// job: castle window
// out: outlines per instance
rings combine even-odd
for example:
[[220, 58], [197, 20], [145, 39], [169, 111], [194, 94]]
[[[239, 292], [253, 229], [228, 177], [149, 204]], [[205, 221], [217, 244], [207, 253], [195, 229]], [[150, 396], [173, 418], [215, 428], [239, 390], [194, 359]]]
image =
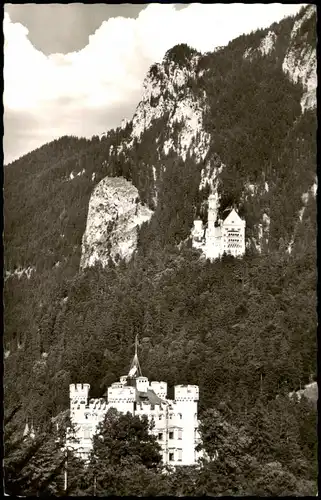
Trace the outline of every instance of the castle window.
[[182, 461], [182, 449], [178, 449], [178, 461]]
[[163, 440], [163, 433], [158, 433], [158, 440], [161, 441]]
[[163, 415], [161, 413], [159, 416], [159, 420], [162, 420]]
[[182, 414], [178, 413], [180, 414], [178, 414], [180, 419], [182, 419]]
[[181, 440], [182, 438], [182, 431], [180, 428], [178, 431], [178, 439]]
[[169, 461], [174, 461], [174, 453], [172, 452], [170, 453], [169, 454]]
[[174, 433], [175, 432], [171, 431], [169, 433], [169, 439], [174, 439]]

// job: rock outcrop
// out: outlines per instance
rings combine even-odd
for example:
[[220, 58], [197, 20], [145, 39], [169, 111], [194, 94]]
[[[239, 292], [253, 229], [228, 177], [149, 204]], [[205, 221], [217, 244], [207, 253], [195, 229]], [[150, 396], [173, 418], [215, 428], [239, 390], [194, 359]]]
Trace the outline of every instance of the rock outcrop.
[[95, 188], [90, 199], [86, 228], [82, 242], [82, 253], [80, 265], [81, 268], [93, 266], [97, 262], [101, 263], [104, 267], [108, 264], [110, 258], [116, 263], [120, 258], [128, 261], [136, 249], [138, 228], [143, 222], [148, 221], [151, 217], [153, 212], [148, 208], [140, 203], [138, 189], [125, 179], [121, 177], [110, 178], [106, 177]]

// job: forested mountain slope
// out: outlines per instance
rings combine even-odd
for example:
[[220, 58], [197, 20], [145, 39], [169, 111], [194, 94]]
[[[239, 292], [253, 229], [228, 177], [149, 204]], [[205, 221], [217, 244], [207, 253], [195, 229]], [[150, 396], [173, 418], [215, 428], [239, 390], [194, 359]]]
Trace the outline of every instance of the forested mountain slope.
[[[316, 375], [316, 133], [315, 87], [316, 49], [315, 8], [308, 5], [297, 16], [232, 41], [227, 47], [202, 55], [182, 44], [168, 51], [162, 63], [152, 66], [144, 82], [144, 93], [131, 122], [92, 140], [64, 136], [6, 166], [4, 187], [5, 297], [5, 397], [8, 408], [18, 400], [23, 403], [22, 420], [29, 414], [39, 427], [50, 417], [68, 407], [68, 383], [90, 382], [93, 396], [98, 396], [129, 367], [135, 335], [139, 333], [142, 371], [151, 379], [166, 380], [170, 384], [184, 383], [199, 384], [201, 409], [220, 406], [236, 421], [257, 410], [258, 398], [274, 399], [280, 392], [297, 390]], [[95, 188], [108, 177], [123, 177], [136, 188], [137, 199], [131, 201], [148, 216], [134, 225], [137, 232], [126, 259], [115, 253], [113, 228], [122, 233], [119, 203], [95, 266], [79, 265], [90, 260], [90, 247], [84, 258], [84, 242], [92, 229], [88, 211]], [[195, 215], [206, 217], [206, 201], [211, 188], [220, 194], [220, 212], [234, 204], [246, 221], [247, 255], [239, 261], [227, 256], [213, 263], [200, 258], [199, 252], [192, 249], [189, 237]], [[95, 204], [100, 221], [104, 219], [105, 202]]]

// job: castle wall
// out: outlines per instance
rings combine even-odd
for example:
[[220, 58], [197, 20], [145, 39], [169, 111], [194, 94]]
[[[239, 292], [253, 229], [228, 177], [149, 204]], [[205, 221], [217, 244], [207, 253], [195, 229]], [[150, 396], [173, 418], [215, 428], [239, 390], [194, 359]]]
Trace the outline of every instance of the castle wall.
[[245, 254], [245, 221], [240, 219], [234, 223], [228, 223], [224, 221], [222, 227], [222, 235], [223, 251], [230, 254], [234, 256], [239, 256]]
[[[197, 405], [199, 394], [198, 386], [175, 386], [175, 401], [166, 400], [167, 388], [167, 383], [153, 381], [150, 386], [146, 386], [149, 380], [145, 377], [136, 377], [136, 386], [145, 389], [140, 391], [146, 394], [147, 387], [164, 400], [161, 404], [152, 404], [148, 401], [136, 401], [136, 388], [117, 382], [107, 389], [108, 401], [101, 399], [92, 399], [88, 402], [89, 385], [83, 386], [70, 386], [70, 398], [71, 418], [77, 428], [76, 436], [80, 441], [76, 448], [83, 453], [84, 457], [88, 455], [92, 447], [92, 439], [97, 430], [97, 426], [104, 418], [109, 408], [113, 407], [123, 413], [129, 412], [134, 415], [147, 415], [149, 421], [154, 421], [154, 427], [152, 431], [161, 446], [163, 462], [173, 465], [193, 465], [197, 457], [195, 453], [196, 431], [198, 425], [197, 416]], [[82, 399], [87, 395], [87, 400]]]

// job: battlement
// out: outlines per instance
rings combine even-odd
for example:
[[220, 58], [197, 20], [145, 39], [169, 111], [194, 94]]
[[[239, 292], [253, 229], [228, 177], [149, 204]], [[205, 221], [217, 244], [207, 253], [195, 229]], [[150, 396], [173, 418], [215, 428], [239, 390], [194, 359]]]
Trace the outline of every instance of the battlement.
[[195, 385], [176, 385], [174, 388], [174, 392], [175, 396], [174, 397], [176, 401], [198, 401], [199, 399], [199, 387]]
[[90, 388], [90, 384], [83, 384], [77, 383], [79, 384], [70, 384], [69, 388], [70, 398], [71, 400], [75, 400], [79, 401], [81, 400], [87, 402]]
[[149, 383], [148, 378], [143, 376], [140, 376], [136, 378], [136, 386], [137, 390], [142, 392], [146, 392], [149, 386]]
[[139, 402], [136, 407], [136, 411], [135, 413], [139, 415], [146, 415], [150, 417], [148, 418], [151, 418], [153, 414], [159, 413], [159, 405], [154, 405], [149, 402]]
[[111, 387], [114, 388], [121, 388], [125, 385], [121, 382], [114, 382], [116, 383], [112, 383]]
[[119, 383], [117, 383], [108, 388], [108, 402], [111, 403], [119, 403], [134, 402], [136, 398], [136, 390], [134, 387], [128, 386], [124, 386]]
[[154, 391], [157, 396], [163, 399], [166, 399], [167, 395], [167, 383], [162, 381], [158, 382], [159, 381], [152, 381], [150, 384], [151, 389]]
[[89, 403], [89, 409], [95, 411], [95, 410], [98, 411], [105, 410], [108, 408], [108, 404], [106, 400], [102, 398], [98, 398], [100, 399], [91, 399]]

